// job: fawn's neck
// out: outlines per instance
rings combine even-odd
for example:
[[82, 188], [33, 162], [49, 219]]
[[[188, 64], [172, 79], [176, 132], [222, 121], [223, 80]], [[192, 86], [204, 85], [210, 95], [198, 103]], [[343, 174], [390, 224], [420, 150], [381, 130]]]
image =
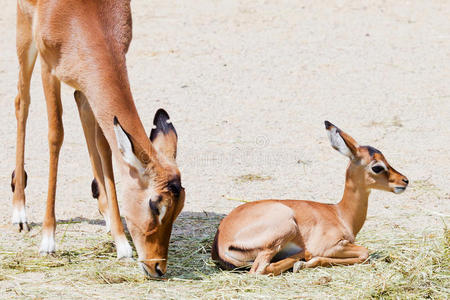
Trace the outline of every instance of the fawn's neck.
[[365, 185], [365, 172], [363, 168], [359, 166], [354, 166], [351, 162], [346, 172], [346, 179], [344, 193], [341, 201], [337, 204], [337, 208], [341, 217], [346, 225], [352, 232], [353, 236], [355, 237], [362, 227], [366, 219], [368, 206], [368, 199], [370, 191]]

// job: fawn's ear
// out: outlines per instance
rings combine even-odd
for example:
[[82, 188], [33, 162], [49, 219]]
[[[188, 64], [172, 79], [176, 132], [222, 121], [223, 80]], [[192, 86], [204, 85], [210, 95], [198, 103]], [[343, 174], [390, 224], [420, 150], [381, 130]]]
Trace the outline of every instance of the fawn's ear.
[[359, 146], [355, 140], [349, 135], [344, 132], [328, 121], [325, 121], [325, 126], [331, 145], [333, 148], [351, 159], [355, 159], [356, 158]]
[[114, 130], [119, 150], [123, 158], [127, 164], [136, 169], [139, 173], [143, 174], [146, 166], [149, 161], [148, 156], [141, 151], [140, 156], [144, 156], [144, 161], [137, 156], [135, 147], [132, 140], [133, 140], [131, 136], [123, 129], [118, 120], [117, 117], [114, 117]]
[[168, 114], [164, 109], [159, 109], [156, 113], [154, 117], [153, 123], [153, 127], [150, 134], [150, 140], [157, 151], [162, 154], [170, 160], [175, 161], [177, 152], [177, 134]]

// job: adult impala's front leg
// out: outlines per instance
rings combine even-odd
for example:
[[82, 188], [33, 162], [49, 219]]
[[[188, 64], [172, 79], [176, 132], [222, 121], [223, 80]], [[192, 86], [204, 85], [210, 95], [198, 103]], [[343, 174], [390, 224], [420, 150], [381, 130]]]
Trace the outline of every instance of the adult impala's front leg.
[[104, 182], [107, 193], [108, 205], [108, 209], [110, 218], [111, 234], [115, 242], [117, 254], [117, 258], [132, 257], [132, 249], [126, 237], [121, 219], [117, 198], [112, 162], [112, 155], [110, 147], [101, 129], [97, 124], [95, 129], [96, 135], [96, 142], [98, 153], [100, 154], [104, 178]]
[[37, 50], [34, 44], [32, 36], [31, 27], [32, 22], [31, 17], [23, 13], [21, 9], [17, 9], [17, 25], [16, 42], [17, 54], [20, 68], [19, 72], [18, 87], [18, 93], [15, 99], [15, 110], [17, 122], [16, 157], [16, 167], [12, 174], [11, 183], [13, 194], [13, 204], [12, 223], [18, 225], [18, 230], [29, 230], [25, 209], [25, 194], [24, 190], [26, 186], [26, 173], [24, 169], [25, 136], [26, 130], [26, 125], [30, 102], [30, 82], [37, 55]]
[[42, 232], [42, 240], [39, 252], [42, 254], [47, 254], [55, 251], [55, 242], [54, 238], [56, 225], [55, 212], [55, 200], [58, 164], [60, 148], [63, 142], [64, 133], [62, 119], [62, 107], [60, 95], [60, 82], [56, 77], [51, 74], [51, 70], [42, 58], [41, 62], [42, 74], [42, 79], [47, 106], [48, 122], [48, 133], [49, 153], [50, 157], [49, 164], [49, 174], [48, 191], [45, 216], [44, 218]]
[[108, 228], [110, 230], [115, 242], [118, 258], [127, 257], [132, 257], [132, 250], [125, 235], [122, 223], [120, 218], [120, 214], [117, 200], [112, 163], [111, 150], [107, 141], [102, 131], [97, 122], [90, 106], [84, 94], [77, 90], [74, 95], [78, 108], [87, 144], [92, 166], [95, 182], [93, 182], [97, 189], [97, 195], [93, 196], [98, 198], [99, 210], [104, 217]]
[[96, 128], [98, 125], [91, 108], [84, 94], [80, 91], [75, 91], [74, 95], [77, 105], [81, 122], [83, 129], [88, 149], [89, 154], [94, 177], [94, 179], [91, 185], [92, 192], [92, 196], [98, 200], [98, 206], [100, 214], [104, 217], [107, 232], [110, 232], [110, 221], [107, 196], [104, 177], [100, 155], [97, 149], [96, 140]]

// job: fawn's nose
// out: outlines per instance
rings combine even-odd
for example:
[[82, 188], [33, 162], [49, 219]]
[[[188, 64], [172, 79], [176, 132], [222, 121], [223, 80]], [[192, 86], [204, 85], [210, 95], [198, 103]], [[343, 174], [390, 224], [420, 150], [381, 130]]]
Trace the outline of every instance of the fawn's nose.
[[401, 180], [407, 185], [409, 184], [409, 181], [406, 177]]

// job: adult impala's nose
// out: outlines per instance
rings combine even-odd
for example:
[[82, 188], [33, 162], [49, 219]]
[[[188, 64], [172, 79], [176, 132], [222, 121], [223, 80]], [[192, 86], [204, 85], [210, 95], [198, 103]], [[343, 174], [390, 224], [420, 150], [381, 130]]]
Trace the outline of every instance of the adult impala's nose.
[[160, 277], [164, 275], [164, 273], [161, 269], [159, 263], [156, 263], [155, 266], [155, 270], [156, 272]]
[[407, 185], [409, 184], [409, 181], [406, 177], [401, 180]]
[[163, 276], [165, 272], [165, 268], [158, 263], [151, 265], [141, 262], [140, 261], [140, 265], [146, 276], [149, 277], [157, 278]]

